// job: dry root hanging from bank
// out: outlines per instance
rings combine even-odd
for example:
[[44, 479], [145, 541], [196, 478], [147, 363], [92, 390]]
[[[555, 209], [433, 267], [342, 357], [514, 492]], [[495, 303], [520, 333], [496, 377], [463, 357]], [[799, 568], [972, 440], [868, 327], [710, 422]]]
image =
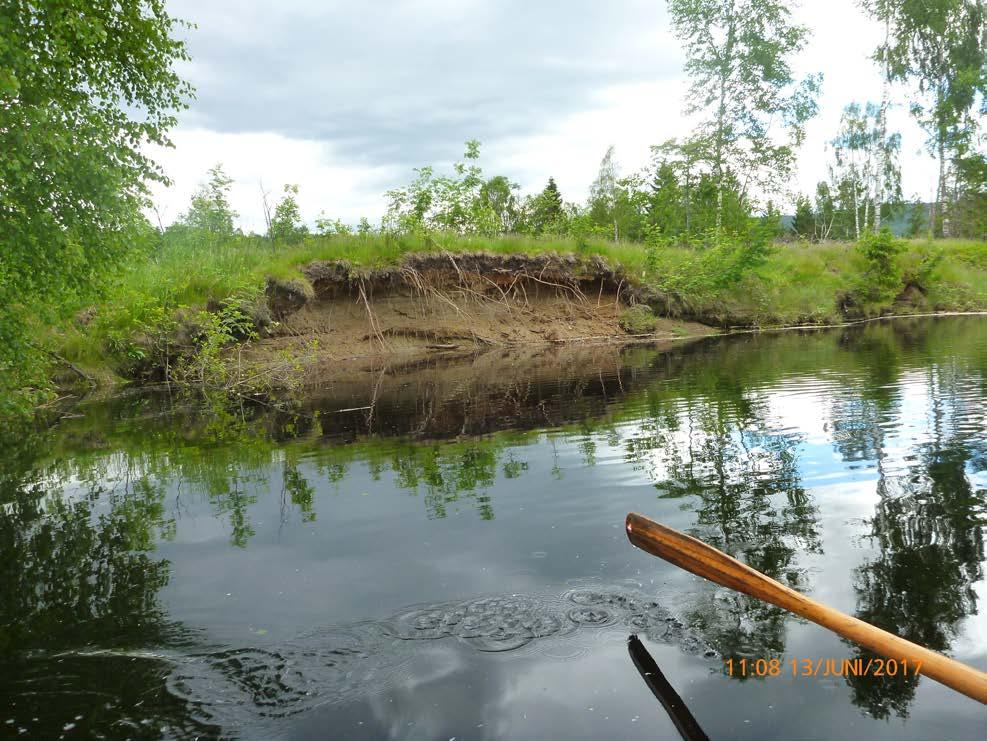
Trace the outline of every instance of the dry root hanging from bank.
[[[552, 254], [535, 256], [511, 255], [434, 253], [408, 256], [397, 266], [378, 269], [357, 269], [343, 262], [317, 262], [304, 267], [305, 281], [268, 282], [268, 301], [279, 326], [265, 345], [281, 348], [303, 338], [320, 337], [326, 355], [335, 358], [418, 351], [475, 351], [479, 348], [585, 341], [604, 341], [629, 337], [620, 318], [629, 305], [642, 299], [624, 276], [598, 257], [587, 260]], [[697, 327], [656, 318], [651, 336], [671, 336], [696, 333]]]

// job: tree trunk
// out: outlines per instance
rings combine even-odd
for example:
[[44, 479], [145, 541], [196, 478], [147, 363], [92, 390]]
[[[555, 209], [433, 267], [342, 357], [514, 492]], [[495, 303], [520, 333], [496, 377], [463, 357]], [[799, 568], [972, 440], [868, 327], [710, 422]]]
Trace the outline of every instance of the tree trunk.
[[718, 234], [722, 230], [723, 197], [722, 174], [718, 177], [717, 196], [716, 219], [716, 230]]
[[946, 144], [942, 131], [940, 131], [937, 146], [939, 153], [939, 178], [936, 184], [936, 222], [934, 229], [938, 236], [945, 237], [949, 236], [946, 215]]
[[854, 178], [852, 190], [852, 198], [854, 214], [855, 238], [859, 240], [860, 236], [860, 228], [859, 211], [856, 180]]
[[938, 146], [939, 170], [936, 199], [941, 232], [941, 237], [948, 238], [950, 234], [949, 220], [946, 214], [946, 201], [948, 189], [946, 180], [947, 176], [945, 162], [945, 149], [944, 134], [940, 130]]
[[887, 152], [886, 148], [887, 128], [887, 113], [889, 94], [889, 67], [887, 57], [888, 53], [889, 31], [890, 20], [886, 13], [885, 18], [884, 63], [882, 86], [882, 93], [879, 117], [879, 141], [877, 173], [874, 193], [875, 197], [874, 232], [880, 231], [881, 225], [881, 209], [884, 198], [884, 185], [885, 171], [887, 167]]
[[936, 211], [933, 226], [933, 235], [948, 237], [948, 225], [945, 216], [946, 178], [945, 156], [946, 138], [946, 127], [942, 120], [943, 85], [941, 83], [937, 90], [936, 103], [936, 115], [939, 119], [936, 130], [937, 140], [936, 144], [939, 164], [939, 171], [936, 188], [935, 207]]
[[265, 219], [265, 223], [266, 231], [265, 235], [268, 239], [272, 239], [271, 222], [271, 211], [268, 198], [269, 193], [264, 189], [262, 181], [259, 184], [262, 197], [263, 214]]
[[717, 233], [721, 232], [723, 217], [723, 163], [726, 123], [726, 100], [727, 84], [732, 72], [732, 55], [735, 38], [734, 4], [731, 0], [727, 12], [728, 31], [719, 76], [719, 102], [717, 112], [717, 131], [715, 145], [715, 165], [717, 185], [716, 228]]
[[685, 231], [687, 236], [691, 236], [691, 165], [687, 164], [685, 174]]

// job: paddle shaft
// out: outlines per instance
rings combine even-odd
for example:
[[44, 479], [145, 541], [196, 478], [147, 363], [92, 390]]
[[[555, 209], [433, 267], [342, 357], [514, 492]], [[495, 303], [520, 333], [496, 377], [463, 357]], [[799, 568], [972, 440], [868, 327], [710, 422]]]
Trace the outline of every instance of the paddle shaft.
[[987, 674], [941, 654], [913, 643], [844, 613], [822, 604], [776, 581], [697, 539], [667, 527], [636, 513], [627, 515], [626, 526], [628, 538], [637, 547], [701, 577], [788, 610], [890, 659], [917, 668], [920, 673], [987, 705]]

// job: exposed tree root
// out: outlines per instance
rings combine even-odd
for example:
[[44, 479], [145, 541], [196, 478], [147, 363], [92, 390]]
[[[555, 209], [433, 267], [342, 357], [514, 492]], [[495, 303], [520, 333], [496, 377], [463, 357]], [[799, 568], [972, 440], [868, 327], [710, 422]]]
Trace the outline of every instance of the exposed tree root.
[[387, 350], [387, 344], [381, 331], [364, 289], [363, 281], [361, 281], [359, 287], [360, 297], [366, 309], [367, 315], [370, 325], [372, 331], [380, 343], [381, 349]]

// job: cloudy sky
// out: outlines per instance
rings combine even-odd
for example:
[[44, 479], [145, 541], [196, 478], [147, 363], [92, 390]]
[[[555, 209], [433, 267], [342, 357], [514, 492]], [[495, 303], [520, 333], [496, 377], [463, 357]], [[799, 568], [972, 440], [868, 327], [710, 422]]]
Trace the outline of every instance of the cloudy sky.
[[[465, 139], [478, 138], [483, 144], [481, 164], [487, 174], [506, 174], [527, 192], [539, 189], [554, 175], [566, 200], [583, 201], [606, 148], [613, 143], [623, 174], [647, 164], [650, 145], [690, 132], [690, 122], [681, 115], [687, 89], [682, 52], [671, 32], [664, 0], [392, 0], [350, 1], [330, 0], [168, 0], [169, 12], [198, 25], [187, 33], [192, 60], [179, 71], [197, 87], [197, 97], [173, 134], [175, 149], [155, 153], [175, 184], [154, 193], [165, 224], [179, 216], [208, 167], [220, 161], [235, 183], [231, 197], [243, 229], [262, 231], [260, 186], [276, 194], [284, 183], [298, 183], [303, 217], [311, 223], [321, 213], [353, 224], [364, 215], [377, 220], [385, 209], [384, 191], [410, 181], [413, 167], [431, 163], [441, 167], [461, 156]], [[868, 58], [882, 34], [852, 0], [804, 0], [795, 15], [813, 31], [811, 43], [795, 62], [798, 73], [824, 72], [819, 116], [810, 123], [794, 186], [809, 193], [826, 172], [826, 142], [834, 136], [845, 103], [880, 99], [879, 71]], [[891, 129], [901, 131], [904, 194], [929, 197], [936, 165], [923, 151], [924, 136], [907, 114], [908, 90], [895, 89], [896, 107], [889, 116]]]

